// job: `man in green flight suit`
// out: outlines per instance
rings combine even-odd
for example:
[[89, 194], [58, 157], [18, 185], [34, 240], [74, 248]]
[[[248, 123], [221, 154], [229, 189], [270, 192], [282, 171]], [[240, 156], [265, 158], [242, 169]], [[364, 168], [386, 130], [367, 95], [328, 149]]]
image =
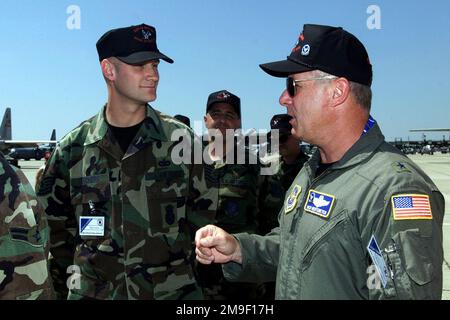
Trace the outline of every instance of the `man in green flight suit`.
[[[211, 93], [208, 97], [204, 122], [208, 132], [209, 140], [205, 146], [205, 151], [211, 160], [205, 164], [205, 170], [218, 191], [218, 202], [216, 214], [216, 224], [230, 232], [242, 232], [255, 233], [257, 229], [258, 209], [258, 185], [260, 169], [256, 153], [252, 153], [240, 135], [241, 123], [241, 105], [240, 98], [227, 90], [222, 90]], [[230, 283], [224, 279], [220, 266], [210, 266], [198, 265], [198, 271], [205, 294], [205, 298], [214, 300], [231, 299], [257, 299], [257, 285], [247, 283]]]
[[49, 230], [42, 205], [36, 197], [32, 187], [21, 171], [9, 164], [0, 151], [0, 285], [0, 299], [19, 300], [50, 299], [54, 298], [53, 288], [48, 269], [49, 239]]
[[279, 100], [292, 117], [293, 135], [319, 147], [302, 169], [286, 194], [286, 200], [279, 216], [280, 227], [265, 236], [242, 234], [231, 235], [216, 226], [206, 226], [196, 232], [197, 260], [205, 264], [230, 262], [222, 266], [225, 276], [232, 280], [263, 281], [276, 279], [276, 299], [440, 299], [442, 294], [442, 265], [443, 261], [442, 228], [444, 209], [444, 198], [430, 178], [415, 164], [398, 150], [386, 142], [377, 123], [370, 115], [371, 99], [372, 69], [366, 49], [356, 37], [343, 29], [329, 26], [306, 24], [288, 59], [261, 65], [263, 70], [273, 76], [286, 78], [286, 87]]
[[199, 299], [203, 297], [194, 277], [191, 219], [210, 221], [214, 217], [217, 195], [207, 182], [201, 165], [176, 161], [172, 151], [179, 141], [172, 141], [172, 135], [175, 131], [184, 130], [184, 135], [193, 138], [193, 131], [177, 120], [153, 109], [148, 103], [155, 100], [159, 77], [158, 66], [161, 59], [172, 64], [172, 60], [157, 49], [155, 28], [145, 24], [107, 31], [96, 43], [102, 72], [108, 87], [108, 102], [97, 115], [84, 122], [65, 136], [55, 150], [47, 166], [39, 192], [40, 197], [45, 205], [51, 231], [52, 275], [58, 284], [58, 291], [63, 299], [68, 270], [72, 275], [67, 281], [69, 299]]

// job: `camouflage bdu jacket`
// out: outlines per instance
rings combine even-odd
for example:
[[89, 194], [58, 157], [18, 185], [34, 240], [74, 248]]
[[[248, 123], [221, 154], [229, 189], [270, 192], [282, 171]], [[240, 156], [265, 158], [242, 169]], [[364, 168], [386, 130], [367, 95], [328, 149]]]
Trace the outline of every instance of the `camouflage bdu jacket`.
[[21, 171], [16, 169], [7, 162], [0, 152], [0, 299], [53, 299], [53, 289], [48, 273], [48, 245], [49, 232], [42, 205], [37, 199], [31, 186]]
[[308, 158], [308, 156], [302, 152], [301, 152], [294, 163], [290, 164], [285, 163], [281, 157], [279, 159], [279, 163], [275, 173], [276, 174], [263, 176], [260, 188], [259, 203], [259, 207], [260, 211], [258, 220], [259, 222], [258, 234], [265, 234], [269, 232], [278, 225], [278, 214], [284, 202], [285, 194], [288, 189]]
[[[205, 164], [205, 169], [208, 180], [213, 181], [214, 185], [218, 190], [218, 199], [217, 212], [215, 217], [216, 221], [215, 224], [220, 227], [229, 232], [244, 232], [255, 233], [257, 229], [257, 222], [259, 210], [258, 205], [260, 164], [250, 164], [246, 163], [242, 164], [237, 163], [236, 151], [233, 165], [225, 162], [221, 163], [216, 161], [212, 164]], [[246, 155], [245, 161], [248, 162], [250, 151], [246, 148], [244, 151]], [[257, 154], [254, 158], [257, 159]]]
[[213, 217], [217, 200], [216, 192], [205, 180], [201, 165], [175, 164], [170, 154], [179, 141], [170, 141], [172, 132], [177, 129], [185, 129], [188, 137], [193, 135], [193, 131], [180, 122], [147, 106], [147, 116], [125, 155], [105, 122], [104, 109], [92, 118], [86, 121], [63, 138], [50, 159], [38, 194], [45, 205], [51, 231], [52, 254], [54, 259], [51, 273], [62, 291], [67, 275], [67, 267], [74, 274], [69, 280], [69, 299], [91, 298], [96, 299], [179, 299], [202, 298], [193, 273], [192, 236], [189, 220], [207, 221]]

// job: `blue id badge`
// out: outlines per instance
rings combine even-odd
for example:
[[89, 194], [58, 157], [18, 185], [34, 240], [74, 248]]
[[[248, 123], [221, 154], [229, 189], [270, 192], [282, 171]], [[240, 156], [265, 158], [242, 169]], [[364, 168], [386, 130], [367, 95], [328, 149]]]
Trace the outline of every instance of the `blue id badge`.
[[104, 236], [104, 221], [105, 217], [95, 216], [80, 216], [79, 223], [79, 232], [80, 236]]

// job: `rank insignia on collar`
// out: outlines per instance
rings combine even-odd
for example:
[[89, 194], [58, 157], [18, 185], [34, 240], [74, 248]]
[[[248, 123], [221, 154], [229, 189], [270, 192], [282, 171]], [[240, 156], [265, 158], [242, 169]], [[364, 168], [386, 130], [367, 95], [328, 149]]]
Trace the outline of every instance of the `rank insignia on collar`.
[[287, 198], [285, 202], [285, 206], [284, 208], [285, 214], [287, 214], [292, 211], [295, 207], [297, 203], [298, 198], [301, 193], [302, 188], [298, 185], [295, 185], [290, 194]]
[[406, 164], [407, 163], [401, 162], [395, 162], [391, 164], [395, 171], [396, 170], [398, 173], [407, 172], [411, 173], [411, 171]]
[[315, 190], [310, 190], [308, 196], [307, 202], [305, 204], [304, 210], [308, 212], [318, 216], [322, 218], [328, 218], [330, 214], [335, 200], [335, 196], [326, 194]]

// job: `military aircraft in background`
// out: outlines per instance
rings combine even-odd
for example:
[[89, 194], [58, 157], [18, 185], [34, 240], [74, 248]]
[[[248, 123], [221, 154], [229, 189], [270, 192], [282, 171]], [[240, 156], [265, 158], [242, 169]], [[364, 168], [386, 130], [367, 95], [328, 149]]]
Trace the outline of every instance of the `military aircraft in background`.
[[58, 142], [56, 139], [56, 131], [53, 129], [50, 140], [12, 140], [12, 129], [11, 110], [10, 108], [6, 108], [0, 128], [0, 151], [4, 153], [8, 158], [13, 159], [16, 164], [19, 159], [31, 160], [31, 159], [41, 160], [45, 156], [46, 152], [52, 152]]
[[[432, 155], [436, 152], [440, 151], [443, 155], [450, 151], [449, 145], [450, 135], [450, 128], [424, 128], [422, 129], [410, 129], [409, 132], [422, 132], [422, 140], [415, 141], [411, 142], [410, 141], [404, 142], [400, 140], [395, 142], [394, 145], [401, 150], [406, 154], [413, 154], [417, 153], [424, 154], [428, 154]], [[446, 140], [444, 135], [442, 141], [436, 141], [428, 140], [424, 132], [449, 132], [449, 140]]]
[[[11, 148], [8, 156], [14, 159], [18, 160], [22, 159], [27, 160], [33, 159], [37, 160], [41, 160], [42, 158], [46, 157], [46, 153], [52, 154], [51, 153], [56, 146], [56, 142], [45, 144], [34, 147], [19, 147]], [[49, 141], [56, 141], [56, 130], [53, 128], [52, 134]]]
[[450, 128], [427, 128], [423, 129], [412, 129], [408, 131], [412, 132], [450, 132]]

